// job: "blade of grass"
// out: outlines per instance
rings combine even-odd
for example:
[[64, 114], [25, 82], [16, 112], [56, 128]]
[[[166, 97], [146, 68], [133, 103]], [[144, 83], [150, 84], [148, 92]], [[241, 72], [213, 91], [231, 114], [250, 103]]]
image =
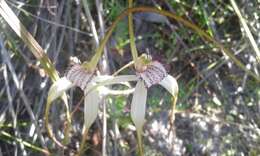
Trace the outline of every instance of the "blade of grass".
[[[28, 47], [36, 58], [38, 60], [39, 60], [45, 71], [50, 77], [53, 82], [59, 79], [59, 76], [53, 64], [45, 53], [41, 46], [38, 43], [30, 33], [26, 29], [24, 25], [23, 25], [15, 14], [7, 4], [4, 0], [0, 0], [0, 14], [15, 32], [24, 42]], [[61, 97], [64, 102], [66, 110], [66, 115], [68, 123], [68, 125], [66, 128], [65, 132], [67, 137], [70, 130], [69, 130], [71, 126], [71, 120], [68, 103], [67, 101], [67, 97], [65, 94]], [[66, 140], [69, 138], [65, 137], [64, 139], [66, 143]], [[57, 139], [51, 137], [53, 141]], [[48, 112], [47, 115], [48, 117]]]
[[[103, 141], [102, 142], [102, 155], [105, 156], [107, 155], [107, 144], [108, 128], [107, 109], [108, 101], [104, 98], [103, 100], [102, 98], [101, 104], [103, 109], [102, 110], [102, 116], [103, 120], [102, 127], [103, 127], [102, 134]], [[96, 7], [99, 24], [100, 30], [99, 37], [100, 35], [99, 39], [102, 39], [105, 35], [105, 23], [103, 17], [104, 17], [104, 13], [103, 4], [102, 0], [95, 0]], [[111, 71], [110, 70], [108, 54], [108, 51], [106, 45], [104, 48], [104, 53], [100, 60], [99, 66], [100, 68], [101, 74], [106, 74], [110, 75]], [[114, 119], [112, 119], [113, 124], [114, 123]], [[116, 144], [117, 144], [117, 142], [113, 142]], [[111, 106], [114, 107], [114, 105]]]
[[235, 1], [234, 0], [230, 0], [232, 6], [239, 19], [240, 20], [243, 27], [249, 40], [254, 51], [255, 51], [257, 62], [260, 63], [260, 52], [256, 42], [254, 39], [252, 34], [247, 24], [246, 23], [246, 22], [241, 13]]
[[10, 72], [11, 72], [11, 76], [14, 82], [15, 82], [14, 84], [16, 88], [19, 92], [22, 99], [25, 107], [31, 119], [32, 125], [32, 126], [36, 127], [37, 132], [39, 136], [40, 141], [42, 146], [46, 148], [46, 146], [43, 135], [40, 131], [39, 128], [38, 124], [33, 111], [30, 106], [29, 101], [25, 94], [23, 89], [19, 86], [21, 86], [21, 83], [18, 78], [17, 74], [13, 65], [11, 62], [11, 60], [8, 52], [4, 47], [3, 42], [0, 38], [0, 46], [2, 47], [1, 52], [4, 62], [7, 66]]
[[47, 56], [42, 48], [29, 32], [27, 31], [25, 27], [20, 21], [11, 9], [4, 0], [0, 0], [0, 14], [5, 20], [9, 25], [15, 32], [24, 42], [26, 44], [33, 54], [40, 62], [46, 72], [54, 82], [56, 80], [59, 78], [58, 73], [55, 69], [52, 63]]
[[[41, 17], [36, 14], [34, 14], [20, 7], [19, 7], [11, 1], [7, 1], [8, 4], [13, 7], [20, 11], [24, 14], [24, 15], [29, 16], [37, 20], [39, 20], [47, 24], [62, 28], [75, 32], [76, 34], [78, 33], [82, 35], [89, 36], [87, 37], [92, 36], [90, 33], [83, 31], [79, 30], [78, 27], [73, 27], [63, 24], [59, 23], [55, 21], [49, 20]], [[59, 5], [61, 5], [60, 3]]]
[[[32, 144], [19, 138], [15, 137], [8, 133], [4, 131], [0, 131], [1, 140], [5, 141], [7, 140], [6, 139], [11, 140], [15, 140], [14, 141], [24, 145], [26, 147], [31, 149], [45, 154], [46, 155], [51, 155], [50, 152], [45, 149], [43, 149]], [[7, 138], [5, 139], [3, 138]]]
[[[19, 132], [19, 127], [17, 125], [17, 116], [15, 112], [15, 110], [13, 105], [13, 101], [12, 92], [11, 94], [8, 78], [8, 74], [6, 65], [3, 65], [4, 69], [3, 73], [6, 89], [7, 96], [8, 102], [9, 111], [12, 117], [13, 122], [12, 126], [14, 130], [14, 133], [15, 137], [20, 139], [21, 137], [20, 130]], [[22, 151], [23, 149], [23, 152], [27, 153], [24, 148], [24, 145], [23, 144], [19, 144], [21, 149]], [[18, 147], [16, 143], [14, 151], [17, 153]]]

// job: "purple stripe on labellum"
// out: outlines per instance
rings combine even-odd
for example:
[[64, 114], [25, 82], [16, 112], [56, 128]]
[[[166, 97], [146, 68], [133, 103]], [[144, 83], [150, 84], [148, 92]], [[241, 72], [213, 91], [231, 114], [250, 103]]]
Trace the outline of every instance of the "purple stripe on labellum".
[[85, 89], [87, 85], [91, 80], [94, 74], [89, 72], [80, 65], [78, 64], [74, 65], [68, 70], [68, 71], [66, 75], [67, 78], [75, 85], [79, 87], [83, 90], [85, 90]]
[[139, 76], [143, 81], [144, 79], [145, 85], [148, 88], [152, 86], [153, 85], [157, 84], [164, 79], [167, 75], [167, 73], [163, 65], [157, 61], [154, 61], [148, 65], [147, 66], [146, 70], [145, 70], [141, 72], [137, 72], [137, 76]]

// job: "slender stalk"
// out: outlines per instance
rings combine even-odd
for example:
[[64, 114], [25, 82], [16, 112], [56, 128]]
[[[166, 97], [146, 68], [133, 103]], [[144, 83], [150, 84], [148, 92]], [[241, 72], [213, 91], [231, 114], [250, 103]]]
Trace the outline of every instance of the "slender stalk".
[[82, 0], [83, 6], [84, 9], [89, 23], [93, 36], [93, 39], [94, 37], [96, 47], [98, 46], [99, 42], [98, 36], [94, 21], [90, 12], [89, 5], [87, 0]]
[[[130, 42], [131, 53], [132, 55], [135, 67], [136, 69], [137, 67], [138, 57], [138, 53], [136, 48], [135, 41], [134, 31], [133, 24], [133, 16], [131, 12], [129, 12], [128, 17], [128, 26]], [[138, 129], [137, 130], [138, 147], [138, 152], [140, 156], [143, 156], [144, 152], [143, 153], [142, 140], [142, 128]], [[129, 6], [129, 8], [132, 8], [133, 6], [133, 0], [128, 0]]]
[[122, 71], [127, 68], [133, 65], [134, 63], [135, 62], [131, 61], [125, 65], [112, 74], [112, 76], [116, 76], [117, 75]]
[[125, 13], [121, 14], [120, 14], [112, 24], [109, 29], [105, 36], [102, 40], [99, 46], [96, 50], [96, 53], [95, 54], [90, 61], [91, 62], [85, 62], [84, 61], [83, 66], [90, 71], [94, 71], [102, 54], [104, 48], [107, 42], [113, 31], [117, 25], [117, 23], [127, 14]]
[[[129, 12], [128, 17], [128, 27], [129, 31], [130, 45], [132, 55], [134, 63], [135, 63], [135, 67], [137, 64], [138, 53], [137, 51], [135, 43], [134, 31], [133, 24], [133, 17], [132, 13]], [[133, 0], [128, 0], [129, 6], [129, 8], [132, 8], [133, 6]]]
[[[103, 127], [102, 134], [102, 156], [106, 156], [107, 154], [107, 130], [108, 132], [107, 125], [107, 105], [108, 103], [105, 98], [102, 101], [103, 110], [102, 112], [103, 116], [103, 120], [102, 127]], [[100, 38], [103, 38], [105, 35], [105, 27], [103, 17], [103, 12], [104, 14], [103, 8], [103, 4], [102, 0], [95, 0], [96, 7], [97, 11], [99, 24], [100, 28]], [[99, 64], [100, 68], [102, 74], [109, 74], [110, 76], [110, 69], [109, 64], [108, 51], [106, 45], [104, 48], [104, 53], [101, 59]]]
[[138, 155], [140, 156], [144, 156], [143, 146], [142, 141], [143, 143], [142, 138], [142, 129], [137, 129], [137, 133], [138, 145]]
[[106, 150], [107, 134], [107, 113], [106, 108], [107, 110], [106, 105], [107, 102], [104, 100], [106, 99], [103, 99], [103, 124], [102, 139], [102, 156], [106, 156], [107, 154], [106, 155]]
[[172, 105], [172, 111], [170, 115], [170, 130], [173, 129], [174, 125], [175, 117], [176, 108], [177, 98], [178, 95], [174, 95], [176, 96], [173, 96], [172, 102], [173, 100]]
[[247, 69], [245, 65], [239, 60], [236, 58], [234, 54], [230, 50], [226, 48], [220, 43], [213, 38], [207, 33], [203, 30], [194, 24], [187, 20], [171, 12], [162, 10], [159, 10], [155, 8], [149, 7], [135, 7], [133, 8], [129, 8], [123, 11], [116, 19], [112, 24], [109, 29], [106, 35], [102, 40], [101, 44], [100, 45], [97, 49], [95, 55], [94, 55], [89, 63], [87, 62], [84, 63], [85, 67], [94, 70], [98, 62], [98, 61], [102, 54], [103, 49], [106, 43], [111, 35], [117, 24], [121, 19], [130, 13], [139, 12], [152, 12], [160, 14], [168, 17], [173, 19], [194, 31], [196, 33], [201, 37], [212, 43], [218, 48], [223, 51], [223, 53], [227, 55], [237, 66], [253, 77], [259, 82], [260, 82], [260, 77], [255, 74], [251, 71]]
[[259, 77], [251, 71], [247, 69], [245, 65], [239, 61], [231, 51], [223, 46], [222, 44], [217, 41], [204, 31], [194, 24], [187, 20], [177, 15], [167, 11], [161, 10], [155, 9], [157, 8], [145, 7], [138, 7], [134, 8], [131, 8], [125, 11], [128, 12], [152, 12], [160, 14], [166, 16], [175, 20], [181, 23], [185, 26], [193, 30], [194, 31], [203, 38], [210, 42], [211, 42], [217, 47], [223, 51], [235, 64], [247, 73], [253, 77], [258, 81], [260, 81], [260, 77]]
[[75, 156], [81, 156], [84, 152], [86, 148], [85, 147], [85, 143], [87, 138], [88, 130], [86, 127], [83, 132], [83, 136], [82, 134], [83, 137], [81, 141], [80, 147], [77, 155]]
[[235, 12], [239, 18], [243, 27], [250, 42], [252, 47], [255, 52], [257, 61], [258, 61], [259, 64], [260, 62], [260, 51], [254, 38], [247, 24], [245, 19], [243, 17], [235, 1], [236, 0], [230, 0], [231, 4], [234, 9]]

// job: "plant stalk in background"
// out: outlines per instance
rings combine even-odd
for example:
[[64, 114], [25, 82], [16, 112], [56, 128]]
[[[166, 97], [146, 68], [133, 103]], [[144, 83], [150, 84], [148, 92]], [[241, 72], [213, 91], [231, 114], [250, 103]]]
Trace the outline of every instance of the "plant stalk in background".
[[236, 57], [232, 52], [232, 51], [227, 48], [219, 42], [217, 41], [213, 38], [207, 33], [203, 30], [191, 22], [171, 12], [163, 10], [161, 10], [151, 7], [132, 7], [134, 8], [129, 8], [123, 11], [116, 19], [112, 24], [109, 29], [105, 36], [102, 40], [100, 45], [97, 49], [95, 54], [90, 61], [91, 62], [85, 62], [84, 61], [83, 66], [88, 69], [94, 70], [98, 62], [98, 61], [102, 54], [103, 49], [106, 43], [111, 35], [117, 24], [121, 19], [130, 13], [139, 12], [153, 12], [170, 18], [175, 20], [180, 23], [189, 28], [196, 33], [201, 37], [206, 40], [210, 42], [216, 47], [220, 49], [226, 55], [241, 69], [251, 76], [260, 83], [260, 77], [251, 71], [247, 69], [245, 65], [239, 60]]
[[[31, 51], [32, 53], [40, 63], [43, 67], [45, 71], [51, 79], [54, 82], [59, 79], [59, 77], [58, 73], [53, 64], [46, 54], [42, 48], [30, 33], [26, 29], [24, 25], [23, 25], [15, 14], [7, 4], [4, 0], [0, 0], [0, 14], [20, 38], [21, 38]], [[67, 98], [66, 94], [62, 95], [62, 99], [64, 102], [66, 110], [67, 123], [68, 123], [65, 130], [65, 134], [64, 143], [67, 144], [69, 139], [69, 135], [71, 124], [71, 120], [68, 103]], [[57, 140], [54, 137], [53, 140]]]

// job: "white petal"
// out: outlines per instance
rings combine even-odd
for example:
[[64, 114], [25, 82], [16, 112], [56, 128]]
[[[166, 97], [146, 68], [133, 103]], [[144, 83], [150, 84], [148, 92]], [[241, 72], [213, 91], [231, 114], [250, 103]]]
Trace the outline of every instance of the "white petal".
[[171, 95], [172, 93], [172, 96], [176, 96], [178, 93], [178, 85], [176, 79], [170, 75], [166, 75], [168, 76], [164, 78], [159, 84], [165, 88]]
[[93, 87], [95, 85], [94, 83], [90, 83], [84, 93], [88, 95], [85, 95], [84, 104], [84, 128], [88, 130], [93, 123], [97, 117], [98, 113], [99, 104], [101, 100], [101, 97], [99, 93], [98, 88], [93, 90], [89, 92], [88, 89], [89, 87]]
[[62, 78], [53, 83], [50, 89], [49, 88], [48, 97], [48, 101], [51, 102], [58, 98], [58, 97], [62, 96], [62, 95], [64, 92], [72, 87], [73, 87], [73, 85], [71, 81], [70, 81], [65, 77]]
[[138, 81], [134, 92], [132, 101], [131, 106], [131, 117], [137, 129], [137, 130], [141, 130], [143, 126], [145, 119], [146, 100], [147, 96], [147, 90], [143, 81], [141, 80], [139, 81]]

